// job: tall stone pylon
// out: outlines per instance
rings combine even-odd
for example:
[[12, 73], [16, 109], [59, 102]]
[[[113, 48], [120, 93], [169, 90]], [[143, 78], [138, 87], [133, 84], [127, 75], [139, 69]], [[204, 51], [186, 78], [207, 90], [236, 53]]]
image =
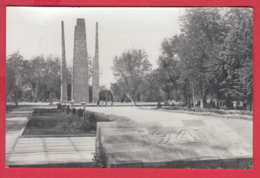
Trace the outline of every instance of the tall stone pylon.
[[67, 76], [66, 59], [65, 44], [64, 27], [64, 23], [65, 22], [61, 21], [61, 31], [62, 37], [61, 41], [62, 45], [62, 59], [61, 63], [62, 61], [61, 68], [61, 95], [60, 99], [62, 103], [65, 102], [67, 102]]
[[97, 102], [99, 97], [99, 46], [98, 29], [98, 24], [96, 21], [96, 32], [95, 51], [95, 55], [93, 65], [94, 70], [93, 75], [93, 82], [92, 80], [93, 88], [93, 102]]
[[89, 95], [88, 74], [88, 57], [87, 50], [86, 33], [85, 20], [81, 18], [78, 18], [76, 24], [74, 34], [74, 46], [73, 63], [73, 67], [72, 88], [72, 100], [75, 102], [89, 102]]

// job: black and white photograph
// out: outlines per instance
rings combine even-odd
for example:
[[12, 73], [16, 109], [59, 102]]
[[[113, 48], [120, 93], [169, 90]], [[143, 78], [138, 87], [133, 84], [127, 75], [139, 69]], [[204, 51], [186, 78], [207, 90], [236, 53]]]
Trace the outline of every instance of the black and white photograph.
[[37, 7], [7, 6], [6, 12], [6, 130], [5, 167], [12, 168], [161, 168], [186, 169], [253, 169], [253, 9], [248, 7]]

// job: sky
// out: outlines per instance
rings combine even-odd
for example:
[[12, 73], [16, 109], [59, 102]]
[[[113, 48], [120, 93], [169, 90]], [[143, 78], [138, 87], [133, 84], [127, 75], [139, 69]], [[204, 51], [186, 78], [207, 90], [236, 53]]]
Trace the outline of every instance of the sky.
[[65, 30], [66, 62], [68, 66], [72, 66], [74, 35], [74, 28], [77, 18], [84, 18], [86, 23], [87, 49], [89, 56], [93, 57], [95, 52], [95, 23], [99, 22], [99, 42], [100, 84], [109, 88], [110, 84], [115, 81], [112, 69], [113, 61], [114, 57], [129, 49], [141, 49], [145, 50], [152, 65], [156, 69], [158, 57], [161, 52], [161, 43], [165, 38], [169, 38], [180, 32], [180, 23], [179, 18], [184, 14], [184, 8], [150, 8], [146, 7], [142, 8], [102, 7], [104, 8], [96, 7], [8, 7], [7, 10], [7, 56], [17, 51], [27, 59], [31, 59], [36, 56], [42, 55], [47, 57], [51, 55], [55, 57], [61, 57], [61, 21], [64, 20]]

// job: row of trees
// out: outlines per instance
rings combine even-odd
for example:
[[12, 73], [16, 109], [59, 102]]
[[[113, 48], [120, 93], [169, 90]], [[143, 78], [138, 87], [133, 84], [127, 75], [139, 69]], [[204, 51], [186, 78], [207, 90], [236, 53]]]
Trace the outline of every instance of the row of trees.
[[224, 106], [230, 108], [234, 107], [232, 101], [238, 101], [243, 103], [243, 107], [251, 108], [252, 104], [252, 10], [249, 8], [225, 8], [224, 10], [220, 8], [188, 8], [181, 20], [181, 33], [163, 41], [162, 44], [162, 53], [159, 57], [158, 62], [158, 68], [152, 70], [147, 56], [145, 52], [141, 50], [130, 50], [125, 52], [120, 56], [115, 57], [113, 71], [118, 81], [111, 86], [114, 94], [118, 100], [123, 100], [127, 98], [133, 101], [152, 101], [171, 100], [180, 101], [187, 106], [214, 107], [219, 107]]
[[37, 56], [30, 60], [25, 60], [23, 56], [18, 52], [16, 52], [11, 55], [7, 57], [6, 66], [6, 91], [7, 101], [14, 101], [17, 105], [17, 102], [22, 100], [25, 101], [47, 101], [50, 99], [56, 99], [60, 97], [60, 63], [58, 58], [50, 56], [46, 58], [42, 56]]
[[[47, 102], [45, 101], [51, 102], [55, 100], [59, 100], [60, 96], [61, 74], [61, 59], [57, 57], [49, 56], [48, 57], [40, 56], [33, 57], [32, 59], [25, 59], [19, 52], [15, 52], [7, 57], [6, 64], [6, 91], [7, 101], [12, 102], [18, 103], [18, 101], [22, 101], [39, 102], [37, 101]], [[68, 99], [72, 98], [71, 97], [71, 87], [72, 69], [67, 67], [67, 79]], [[89, 79], [91, 78], [93, 73], [93, 68], [92, 61], [90, 58], [88, 67], [89, 71]], [[89, 86], [90, 102], [92, 99], [92, 86]], [[100, 89], [104, 89], [103, 85]]]
[[[229, 108], [233, 106], [233, 101], [242, 101], [243, 105], [251, 108], [252, 100], [252, 10], [248, 8], [225, 8], [224, 10], [220, 8], [188, 8], [181, 20], [181, 31], [179, 34], [164, 40], [161, 46], [161, 54], [158, 59], [158, 67], [153, 70], [145, 50], [129, 50], [124, 52], [119, 56], [115, 56], [113, 68], [114, 75], [117, 80], [111, 87], [114, 97], [118, 101], [131, 101], [135, 103], [137, 101], [167, 101], [172, 100], [180, 102], [188, 106], [198, 106], [203, 107], [207, 106], [219, 107], [223, 105]], [[6, 66], [6, 84], [7, 100], [44, 101], [60, 97], [60, 63], [58, 58], [52, 56], [45, 58], [42, 56], [37, 56], [30, 60], [25, 60], [19, 51], [7, 57]], [[71, 72], [68, 71], [68, 82], [70, 82]], [[90, 69], [93, 69], [89, 63]]]

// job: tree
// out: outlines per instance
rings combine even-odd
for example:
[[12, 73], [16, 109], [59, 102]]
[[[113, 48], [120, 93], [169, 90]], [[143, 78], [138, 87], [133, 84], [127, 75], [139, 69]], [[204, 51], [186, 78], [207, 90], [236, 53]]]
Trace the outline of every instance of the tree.
[[159, 56], [158, 63], [159, 64], [158, 71], [158, 76], [159, 84], [164, 92], [165, 94], [165, 100], [173, 99], [178, 100], [180, 99], [178, 93], [179, 84], [178, 81], [180, 77], [179, 65], [179, 61], [178, 57], [174, 51], [174, 49], [172, 45], [173, 40], [167, 40], [165, 39], [162, 44], [162, 54], [163, 55]]
[[121, 102], [125, 101], [126, 98], [124, 89], [122, 88], [123, 84], [120, 84], [122, 83], [118, 80], [117, 82], [111, 84], [111, 87], [110, 87], [113, 94], [114, 100], [115, 101]]
[[54, 57], [50, 56], [46, 58], [42, 56], [36, 56], [30, 60], [26, 60], [17, 52], [7, 57], [6, 68], [6, 77], [7, 99], [13, 101], [18, 102], [18, 100], [35, 101], [47, 101], [51, 98], [56, 99], [60, 97], [60, 62], [59, 58]]
[[18, 105], [18, 101], [21, 97], [22, 84], [22, 80], [21, 75], [19, 75], [23, 69], [23, 56], [18, 52], [13, 53], [15, 54], [10, 55], [7, 57], [6, 68], [6, 88], [7, 100], [12, 101], [17, 105]]
[[[49, 56], [45, 62], [46, 63], [45, 68], [46, 66], [44, 77], [44, 83], [43, 85], [45, 86], [43, 91], [41, 93], [42, 96], [41, 100], [45, 100], [48, 98], [52, 97], [56, 98], [60, 98], [60, 94], [61, 76], [61, 72], [60, 68], [61, 68], [60, 62], [58, 57], [54, 58], [50, 56]], [[68, 69], [67, 72], [68, 74]]]
[[252, 100], [252, 42], [252, 10], [249, 8], [236, 8], [234, 9], [230, 9], [225, 15], [225, 23], [227, 27], [228, 31], [221, 47], [220, 55], [220, 59], [218, 63], [219, 68], [217, 78], [222, 81], [219, 86], [219, 92], [229, 107], [232, 107], [230, 101], [235, 100], [241, 100], [247, 103], [248, 107], [251, 108]]
[[159, 104], [163, 99], [163, 95], [161, 87], [160, 76], [159, 69], [155, 69], [150, 72], [150, 73], [145, 76], [145, 79], [143, 83], [142, 83], [144, 90], [144, 94], [143, 92], [144, 97], [144, 101], [153, 102], [153, 101], [157, 101]]
[[[221, 16], [217, 8], [196, 8], [194, 9], [189, 9], [184, 16], [182, 21], [183, 25], [182, 33], [184, 38], [185, 48], [181, 48], [177, 49], [179, 54], [180, 58], [183, 58], [189, 71], [188, 78], [190, 78], [192, 82], [191, 83], [192, 90], [194, 90], [193, 94], [199, 99], [200, 107], [204, 107], [207, 97], [210, 93], [211, 85], [211, 81], [214, 77], [214, 70], [212, 70], [216, 64], [216, 60], [219, 50], [219, 46], [223, 41], [226, 32], [225, 25], [223, 25]], [[185, 55], [188, 54], [188, 56]]]
[[[185, 14], [182, 18], [182, 26], [181, 33], [163, 41], [162, 46], [162, 54], [159, 59], [159, 72], [161, 69], [160, 77], [161, 85], [168, 94], [168, 98], [173, 90], [174, 92], [174, 87], [181, 88], [184, 101], [189, 107], [192, 102], [194, 107], [197, 102], [202, 108], [205, 106], [207, 99], [214, 99], [216, 107], [219, 107], [219, 103], [223, 101], [228, 108], [232, 108], [234, 101], [244, 101], [251, 109], [252, 97], [252, 10], [248, 8], [230, 8], [223, 10], [216, 8], [193, 8], [187, 10]], [[182, 94], [178, 92], [177, 96]], [[174, 63], [174, 58], [177, 58]]]
[[120, 86], [124, 92], [126, 96], [130, 98], [130, 99], [135, 105], [135, 101], [140, 100], [140, 97], [143, 91], [143, 89], [140, 84], [143, 82], [144, 78], [151, 70], [151, 65], [148, 60], [147, 55], [144, 50], [139, 50], [133, 49], [122, 53], [121, 56], [117, 56], [114, 58], [113, 71], [118, 83], [122, 84]]

